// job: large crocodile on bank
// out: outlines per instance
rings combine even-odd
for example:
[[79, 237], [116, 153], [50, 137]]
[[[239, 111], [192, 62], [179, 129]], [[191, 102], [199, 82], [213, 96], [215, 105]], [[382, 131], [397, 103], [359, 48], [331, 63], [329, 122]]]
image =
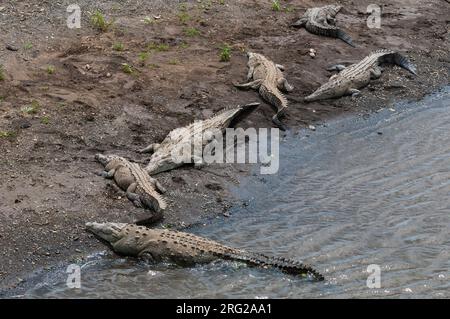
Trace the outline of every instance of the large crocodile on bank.
[[392, 50], [381, 49], [373, 52], [358, 63], [346, 67], [339, 64], [333, 66], [327, 70], [340, 72], [330, 77], [329, 81], [321, 86], [313, 93], [305, 98], [305, 102], [309, 102], [332, 98], [337, 98], [346, 95], [356, 96], [360, 94], [360, 89], [368, 85], [371, 79], [376, 79], [382, 76], [382, 71], [381, 64], [387, 63], [397, 65], [416, 75], [416, 67], [404, 56]]
[[308, 275], [318, 280], [324, 280], [324, 276], [309, 266], [290, 259], [269, 257], [262, 254], [249, 252], [223, 245], [217, 242], [188, 233], [164, 229], [151, 229], [133, 224], [115, 223], [99, 223], [91, 222], [86, 224], [86, 229], [108, 243], [116, 253], [129, 256], [142, 257], [152, 262], [169, 261], [186, 266], [198, 263], [208, 263], [218, 259], [230, 260], [243, 262], [251, 266], [257, 266], [265, 268], [276, 268], [286, 273], [296, 275]]
[[258, 102], [245, 105], [226, 109], [222, 111], [210, 118], [202, 121], [196, 121], [187, 126], [172, 130], [161, 143], [154, 143], [138, 151], [141, 153], [153, 153], [148, 164], [145, 169], [147, 173], [151, 175], [177, 168], [187, 163], [201, 163], [202, 161], [198, 154], [191, 152], [185, 156], [176, 157], [183, 149], [190, 150], [192, 145], [201, 145], [203, 147], [217, 137], [209, 133], [223, 133], [233, 120], [244, 111], [250, 109], [254, 108], [260, 104]]
[[290, 92], [293, 90], [293, 86], [288, 83], [282, 72], [284, 69], [283, 65], [276, 64], [262, 55], [257, 53], [247, 52], [248, 64], [247, 83], [241, 84], [234, 84], [237, 88], [244, 89], [253, 89], [258, 90], [262, 98], [269, 103], [277, 108], [277, 113], [272, 118], [272, 120], [276, 126], [283, 130], [286, 130], [279, 119], [284, 113], [288, 105], [288, 101], [281, 91]]
[[108, 155], [96, 154], [95, 159], [105, 166], [105, 170], [98, 175], [111, 179], [114, 179], [116, 183], [122, 190], [126, 191], [126, 196], [136, 207], [140, 207], [152, 209], [159, 214], [159, 219], [162, 219], [162, 211], [166, 209], [167, 205], [165, 199], [156, 191], [158, 190], [164, 194], [165, 190], [161, 184], [155, 179], [151, 177], [136, 163], [131, 162], [124, 158], [116, 155]]
[[350, 36], [343, 31], [335, 25], [336, 21], [335, 17], [342, 8], [342, 6], [338, 5], [326, 5], [326, 6], [307, 9], [303, 17], [291, 25], [298, 28], [305, 27], [305, 29], [311, 33], [340, 39], [350, 45], [354, 46], [353, 42]]

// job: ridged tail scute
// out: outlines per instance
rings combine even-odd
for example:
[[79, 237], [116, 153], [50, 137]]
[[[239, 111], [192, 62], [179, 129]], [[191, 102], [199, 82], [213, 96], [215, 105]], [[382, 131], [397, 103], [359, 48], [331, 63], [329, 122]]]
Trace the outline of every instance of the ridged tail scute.
[[337, 38], [341, 39], [343, 41], [353, 47], [355, 47], [355, 46], [351, 37], [345, 32], [339, 29], [337, 31]]
[[343, 41], [353, 47], [355, 47], [355, 46], [351, 37], [345, 32], [338, 28], [333, 26], [323, 27], [316, 25], [312, 24], [307, 26], [308, 31], [315, 34], [329, 37], [341, 39]]
[[220, 254], [222, 259], [235, 260], [244, 262], [250, 266], [253, 266], [265, 268], [275, 268], [280, 270], [285, 273], [296, 276], [311, 276], [315, 279], [320, 281], [324, 280], [324, 276], [310, 266], [301, 263], [296, 261], [284, 258], [279, 258], [271, 257], [261, 254], [251, 253], [243, 251], [237, 251], [233, 253]]
[[387, 52], [378, 59], [382, 63], [388, 63], [397, 65], [407, 70], [411, 73], [415, 75], [417, 75], [417, 71], [416, 67], [409, 59], [397, 52], [385, 50], [375, 51], [377, 52]]

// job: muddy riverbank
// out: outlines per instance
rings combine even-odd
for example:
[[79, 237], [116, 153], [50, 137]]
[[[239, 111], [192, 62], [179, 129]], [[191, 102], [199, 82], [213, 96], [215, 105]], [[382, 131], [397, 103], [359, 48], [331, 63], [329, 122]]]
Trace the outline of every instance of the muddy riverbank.
[[[110, 1], [92, 6], [91, 1], [77, 1], [82, 11], [81, 29], [66, 28], [67, 7], [73, 1], [0, 1], [0, 59], [5, 79], [0, 82], [0, 157], [3, 176], [0, 182], [0, 294], [6, 295], [23, 287], [26, 273], [60, 263], [70, 263], [104, 247], [84, 232], [84, 223], [89, 220], [131, 222], [143, 213], [107, 186], [107, 182], [93, 173], [101, 169], [92, 156], [98, 152], [113, 152], [144, 162], [147, 158], [134, 152], [149, 143], [161, 141], [170, 130], [198, 119], [202, 119], [225, 107], [260, 100], [256, 93], [235, 90], [231, 82], [244, 80], [246, 72], [245, 50], [260, 52], [286, 67], [286, 76], [296, 89], [288, 96], [290, 107], [284, 121], [291, 129], [324, 123], [327, 119], [347, 113], [365, 116], [398, 100], [420, 98], [449, 81], [449, 4], [445, 1], [379, 1], [383, 6], [382, 29], [369, 29], [366, 24], [368, 1], [337, 1], [345, 7], [337, 20], [353, 38], [358, 47], [352, 48], [341, 41], [312, 35], [303, 30], [290, 29], [288, 25], [318, 1], [282, 1], [282, 10], [274, 11], [270, 1], [192, 1], [182, 5], [177, 1]], [[229, 207], [243, 204], [234, 200], [227, 190], [229, 184], [238, 184], [241, 176], [249, 173], [249, 167], [241, 165], [215, 165], [198, 170], [189, 166], [157, 176], [165, 186], [170, 205], [163, 224], [178, 227], [205, 222], [228, 211]], [[372, 82], [358, 99], [345, 98], [306, 105], [301, 99], [323, 83], [330, 74], [324, 68], [332, 63], [357, 61], [373, 50], [382, 47], [398, 50], [411, 58], [418, 68], [419, 76], [414, 77], [397, 68], [387, 68], [381, 79]], [[244, 127], [270, 127], [273, 109], [263, 102], [260, 107], [236, 125]], [[88, 16], [98, 7], [112, 23], [105, 33], [94, 29]], [[220, 62], [220, 48], [226, 44], [232, 48], [231, 61]], [[318, 52], [314, 59], [307, 55], [311, 47]], [[131, 73], [124, 69], [124, 63], [130, 67]]]

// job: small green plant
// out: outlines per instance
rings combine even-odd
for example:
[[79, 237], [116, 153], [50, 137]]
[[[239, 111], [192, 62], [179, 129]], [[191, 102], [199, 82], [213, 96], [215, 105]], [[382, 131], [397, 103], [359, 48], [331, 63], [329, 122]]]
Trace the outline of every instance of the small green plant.
[[144, 23], [148, 25], [155, 23], [157, 20], [151, 17], [146, 16], [143, 20]]
[[26, 42], [28, 43], [25, 43], [23, 47], [25, 50], [29, 50], [33, 48], [33, 44], [30, 42]]
[[225, 1], [224, 0], [220, 0], [217, 2], [221, 5], [224, 5], [225, 3]]
[[157, 43], [152, 42], [147, 45], [147, 50], [150, 51], [158, 51], [156, 52], [168, 51], [170, 47], [169, 46], [168, 44], [161, 43], [157, 44]]
[[30, 105], [27, 105], [21, 108], [22, 112], [26, 113], [27, 114], [34, 114], [38, 113], [39, 109], [40, 109], [40, 105], [38, 101], [34, 100], [33, 100]]
[[3, 65], [0, 64], [0, 81], [6, 80], [4, 79], [6, 78], [4, 72]]
[[277, 0], [273, 0], [272, 3], [272, 10], [275, 11], [281, 11], [281, 6], [279, 1]]
[[126, 63], [123, 63], [122, 66], [122, 71], [127, 74], [132, 74], [134, 72], [133, 67]]
[[43, 116], [41, 119], [41, 123], [46, 125], [50, 123], [50, 119], [49, 116]]
[[124, 45], [121, 43], [119, 42], [117, 42], [113, 44], [113, 50], [118, 51], [123, 51], [124, 49]]
[[183, 11], [178, 14], [178, 17], [181, 23], [183, 24], [187, 24], [187, 22], [191, 20], [191, 17], [187, 12]]
[[52, 74], [54, 74], [56, 70], [54, 66], [50, 65], [49, 64], [46, 68], [46, 72], [51, 75]]
[[185, 29], [185, 34], [190, 37], [192, 37], [200, 35], [200, 31], [197, 29], [193, 27], [190, 27]]
[[230, 61], [231, 55], [231, 48], [228, 44], [224, 44], [221, 49], [220, 52], [220, 61], [225, 62], [226, 62]]
[[189, 44], [185, 42], [182, 43], [178, 46], [182, 49], [185, 49], [189, 47]]
[[178, 59], [174, 58], [176, 59], [172, 59], [168, 61], [168, 64], [173, 65], [178, 65], [180, 63]]
[[142, 52], [138, 54], [138, 57], [141, 62], [145, 62], [149, 58], [150, 54], [149, 52]]
[[0, 131], [0, 138], [7, 138], [11, 137], [15, 135], [15, 133], [10, 131]]
[[91, 15], [91, 22], [94, 27], [98, 30], [104, 32], [108, 31], [108, 30], [113, 23], [113, 21], [107, 21], [105, 17], [101, 11], [97, 10]]
[[159, 68], [159, 65], [155, 64], [156, 63], [152, 63], [147, 66], [151, 69], [155, 69]]

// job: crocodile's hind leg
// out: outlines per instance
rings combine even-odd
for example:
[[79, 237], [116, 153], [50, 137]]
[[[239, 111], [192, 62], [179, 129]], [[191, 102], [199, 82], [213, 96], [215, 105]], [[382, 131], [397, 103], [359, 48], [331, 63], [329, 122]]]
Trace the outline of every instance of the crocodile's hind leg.
[[159, 148], [160, 144], [158, 143], [153, 143], [148, 146], [142, 149], [138, 150], [138, 153], [152, 153], [154, 152]]
[[239, 84], [237, 83], [233, 85], [236, 87], [242, 89], [258, 89], [260, 87], [263, 80], [259, 79], [259, 80], [252, 81], [247, 83]]
[[149, 178], [150, 182], [159, 192], [164, 194], [167, 191], [157, 179], [150, 177]]
[[283, 90], [281, 91], [292, 92], [294, 88], [294, 87], [288, 83], [288, 81], [284, 78], [280, 78], [278, 81], [277, 85], [278, 89]]
[[143, 208], [143, 205], [138, 194], [134, 193], [137, 187], [137, 184], [135, 183], [131, 183], [127, 189], [126, 194], [127, 198], [137, 207], [139, 208]]
[[335, 16], [328, 14], [326, 18], [327, 23], [334, 26], [335, 24], [336, 26], [336, 20]]
[[379, 67], [375, 67], [370, 70], [370, 75], [371, 79], [377, 79], [381, 77], [382, 73], [382, 69]]

